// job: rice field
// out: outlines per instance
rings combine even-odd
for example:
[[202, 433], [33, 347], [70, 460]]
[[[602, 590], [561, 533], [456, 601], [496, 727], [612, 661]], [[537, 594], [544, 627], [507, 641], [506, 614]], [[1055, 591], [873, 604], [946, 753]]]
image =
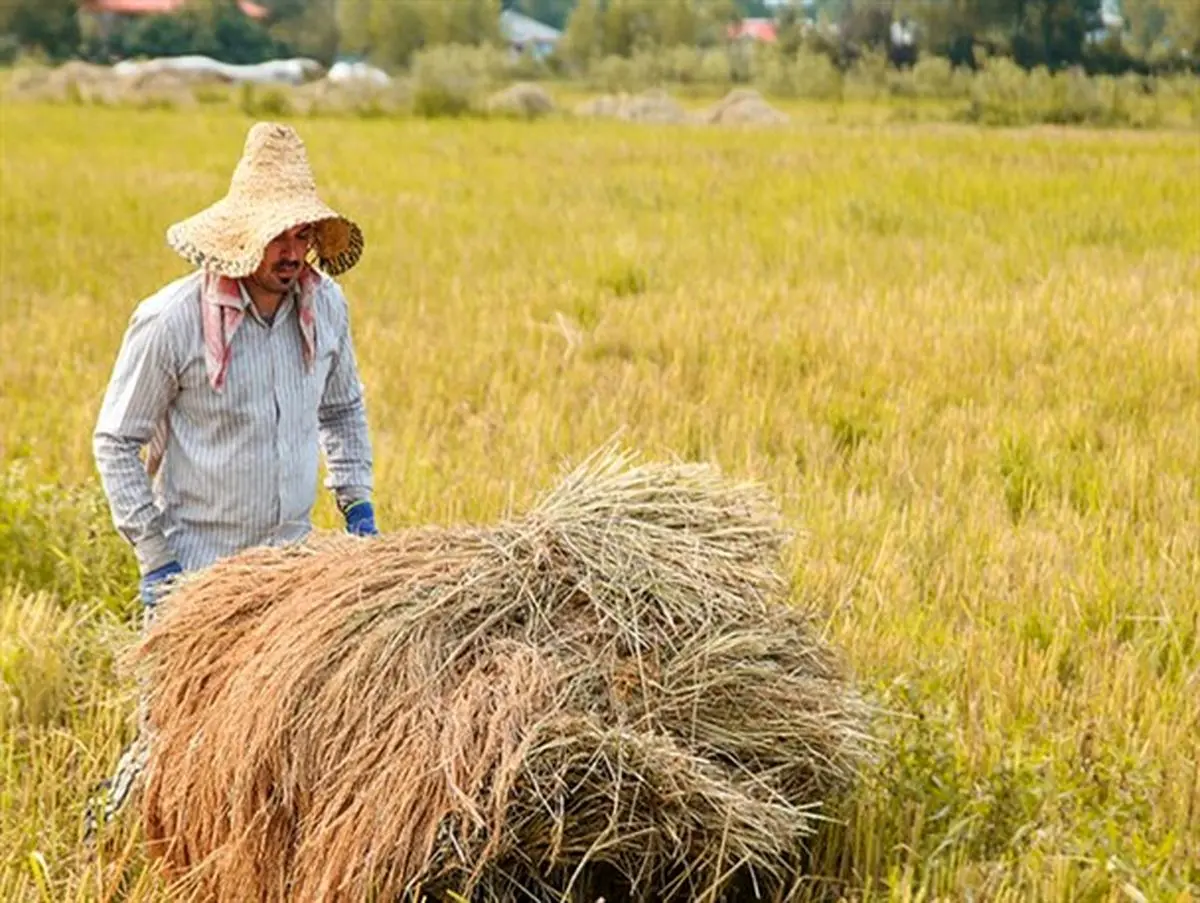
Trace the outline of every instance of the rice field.
[[[795, 603], [814, 612], [879, 708], [880, 758], [815, 848], [812, 897], [854, 900], [1193, 900], [1200, 896], [1200, 142], [1195, 131], [987, 130], [945, 125], [805, 123], [788, 129], [732, 130], [603, 123], [297, 119], [325, 198], [362, 224], [368, 244], [362, 264], [344, 278], [373, 427], [381, 526], [490, 521], [527, 506], [562, 470], [614, 436], [652, 458], [700, 459], [766, 484], [798, 532], [790, 556]], [[130, 822], [119, 825], [97, 852], [81, 848], [82, 802], [130, 736], [135, 694], [117, 659], [136, 632], [136, 568], [111, 526], [91, 465], [90, 432], [123, 329], [137, 301], [186, 269], [163, 243], [165, 227], [222, 195], [251, 120], [233, 110], [141, 111], [55, 106], [5, 106], [0, 116], [0, 901], [168, 900]], [[331, 500], [322, 498], [319, 526], [337, 525]]]

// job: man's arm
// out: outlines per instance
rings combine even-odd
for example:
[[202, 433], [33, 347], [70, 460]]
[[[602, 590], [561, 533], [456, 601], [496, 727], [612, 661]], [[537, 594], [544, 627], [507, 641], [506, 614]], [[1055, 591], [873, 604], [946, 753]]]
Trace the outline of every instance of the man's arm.
[[[325, 485], [335, 493], [339, 509], [347, 515], [352, 507], [362, 502], [370, 503], [373, 489], [373, 460], [363, 393], [347, 315], [318, 411], [321, 443], [326, 459], [328, 475]], [[345, 302], [338, 291], [338, 299], [345, 310]]]
[[178, 389], [177, 371], [174, 356], [160, 316], [135, 313], [125, 336], [103, 402], [93, 436], [93, 453], [116, 529], [133, 545], [141, 573], [145, 575], [173, 562], [175, 558], [164, 535], [161, 512], [155, 503], [151, 481], [139, 454], [166, 413]]

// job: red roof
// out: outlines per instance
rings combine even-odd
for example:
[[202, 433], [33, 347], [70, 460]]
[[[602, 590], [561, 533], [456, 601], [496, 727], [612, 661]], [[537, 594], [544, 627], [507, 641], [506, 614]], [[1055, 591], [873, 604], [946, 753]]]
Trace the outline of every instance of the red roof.
[[751, 39], [768, 43], [774, 43], [777, 38], [776, 26], [773, 20], [764, 18], [747, 18], [729, 27], [729, 37], [734, 40], [741, 39]]
[[[96, 13], [111, 13], [127, 15], [160, 15], [176, 13], [185, 6], [187, 0], [84, 0], [82, 6], [86, 11]], [[251, 0], [238, 0], [239, 7], [247, 17], [259, 20], [265, 19], [269, 14], [269, 9]]]

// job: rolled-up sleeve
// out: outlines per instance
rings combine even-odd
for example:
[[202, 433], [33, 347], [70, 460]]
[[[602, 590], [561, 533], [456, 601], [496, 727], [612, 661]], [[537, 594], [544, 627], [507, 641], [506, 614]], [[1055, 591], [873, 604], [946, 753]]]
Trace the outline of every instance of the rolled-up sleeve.
[[159, 316], [136, 312], [125, 335], [102, 405], [93, 437], [93, 454], [116, 528], [133, 546], [142, 574], [155, 569], [175, 558], [164, 535], [162, 514], [155, 501], [150, 478], [139, 455], [164, 417], [178, 389], [178, 372], [170, 338]]
[[326, 486], [335, 493], [339, 507], [343, 510], [355, 502], [370, 499], [373, 489], [373, 459], [363, 389], [359, 373], [344, 299], [338, 291], [337, 301], [345, 315], [341, 319], [342, 326], [334, 359], [324, 389], [318, 413], [321, 445], [326, 458], [327, 474]]

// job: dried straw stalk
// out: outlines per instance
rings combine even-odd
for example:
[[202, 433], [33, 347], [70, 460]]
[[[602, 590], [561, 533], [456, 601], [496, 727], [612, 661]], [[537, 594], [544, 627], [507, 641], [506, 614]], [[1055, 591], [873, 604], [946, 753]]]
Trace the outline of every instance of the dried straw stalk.
[[735, 896], [741, 886], [778, 899], [792, 886], [821, 809], [847, 787], [866, 749], [863, 705], [805, 619], [784, 604], [778, 558], [786, 536], [768, 498], [756, 487], [729, 484], [707, 467], [643, 465], [607, 450], [571, 473], [525, 516], [490, 528], [422, 529], [371, 540], [321, 537], [304, 549], [251, 551], [214, 567], [178, 588], [139, 651], [149, 686], [148, 715], [154, 730], [142, 806], [147, 836], [169, 872], [201, 900], [350, 901], [437, 898], [447, 890], [484, 901], [579, 899], [687, 900]]

